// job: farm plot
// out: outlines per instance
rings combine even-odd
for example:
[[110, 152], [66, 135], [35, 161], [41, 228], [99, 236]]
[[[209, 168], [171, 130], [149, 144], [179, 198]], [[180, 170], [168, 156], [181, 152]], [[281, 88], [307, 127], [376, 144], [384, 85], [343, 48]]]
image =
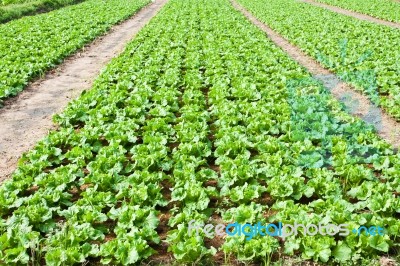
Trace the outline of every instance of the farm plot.
[[400, 3], [392, 0], [383, 0], [385, 1], [377, 0], [315, 0], [318, 2], [325, 3], [331, 5], [338, 6], [350, 10], [358, 12], [372, 16], [378, 18], [394, 22], [400, 22]]
[[284, 37], [320, 62], [324, 66], [330, 69], [343, 79], [362, 91], [370, 98], [373, 103], [384, 108], [386, 112], [395, 118], [400, 120], [400, 52], [398, 48], [400, 44], [400, 30], [374, 24], [331, 12], [322, 8], [299, 2], [288, 0], [266, 1], [260, 1], [238, 0], [241, 4], [261, 20], [279, 33]]
[[[378, 138], [370, 127], [341, 111], [341, 106], [306, 72], [266, 38], [264, 34], [233, 9], [228, 0], [171, 0], [128, 46], [123, 54], [114, 60], [97, 79], [92, 89], [70, 104], [66, 111], [54, 118], [61, 130], [51, 133], [23, 157], [12, 179], [5, 182], [0, 188], [0, 259], [7, 264], [41, 262], [51, 265], [82, 263], [126, 264], [157, 262], [171, 254], [179, 264], [197, 262], [267, 262], [278, 259], [283, 254], [300, 256], [305, 260], [366, 263], [383, 254], [392, 254], [398, 245], [399, 229], [400, 157], [388, 144]], [[188, 234], [188, 225], [192, 219], [200, 223], [253, 223], [262, 222], [342, 224], [346, 223], [353, 227], [378, 225], [386, 228], [385, 236], [353, 235], [342, 237], [328, 235], [288, 237], [283, 241], [279, 238], [256, 236], [250, 241], [243, 236], [223, 239], [214, 239]]]
[[120, 1], [114, 0], [109, 1], [97, 0], [91, 0], [80, 4], [65, 8], [45, 14], [31, 17], [27, 17], [4, 24], [0, 26], [0, 102], [6, 98], [17, 94], [22, 91], [29, 81], [38, 76], [44, 75], [45, 71], [62, 62], [66, 57], [108, 30], [113, 25], [129, 17], [150, 1], [146, 0], [124, 0]]

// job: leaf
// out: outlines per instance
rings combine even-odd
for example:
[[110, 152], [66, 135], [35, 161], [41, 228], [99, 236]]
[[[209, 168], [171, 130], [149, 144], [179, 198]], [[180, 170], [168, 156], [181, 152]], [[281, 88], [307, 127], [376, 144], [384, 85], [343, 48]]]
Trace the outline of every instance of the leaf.
[[376, 235], [378, 236], [371, 236], [369, 239], [369, 245], [375, 249], [384, 252], [388, 252], [389, 248], [389, 243], [385, 240], [384, 236]]
[[343, 262], [351, 259], [352, 250], [345, 244], [344, 243], [339, 241], [338, 244], [333, 251], [332, 254], [335, 258], [337, 260], [341, 262]]

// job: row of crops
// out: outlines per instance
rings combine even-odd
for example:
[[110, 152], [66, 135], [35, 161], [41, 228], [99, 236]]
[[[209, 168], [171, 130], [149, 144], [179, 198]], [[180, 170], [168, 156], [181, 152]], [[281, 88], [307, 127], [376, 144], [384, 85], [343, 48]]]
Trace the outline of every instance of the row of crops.
[[262, 1], [238, 0], [241, 4], [256, 16], [291, 42], [313, 57], [326, 67], [333, 71], [344, 80], [349, 82], [369, 96], [373, 103], [383, 108], [396, 119], [400, 119], [400, 30], [356, 19], [304, 3], [290, 0]]
[[66, 57], [108, 30], [113, 25], [129, 17], [150, 1], [146, 0], [112, 0], [108, 1], [98, 0], [90, 0], [83, 3], [41, 15], [31, 17], [27, 17], [4, 24], [0, 25], [0, 102], [6, 98], [14, 96], [24, 89], [30, 80], [44, 74], [49, 69], [62, 62]]
[[336, 0], [316, 0], [319, 2], [344, 8], [350, 10], [373, 16], [374, 17], [394, 22], [400, 22], [400, 4], [395, 2], [398, 0]]
[[[285, 255], [322, 262], [346, 262], [364, 265], [384, 254], [394, 254], [399, 247], [400, 214], [400, 155], [374, 133], [374, 129], [342, 111], [342, 106], [308, 73], [266, 38], [264, 34], [233, 8], [228, 0], [171, 0], [96, 80], [92, 89], [70, 104], [64, 112], [54, 118], [61, 129], [52, 132], [23, 157], [11, 180], [6, 181], [0, 188], [0, 259], [8, 265], [23, 264], [71, 265], [84, 262], [123, 265], [155, 261], [162, 255], [171, 254], [179, 264], [205, 262], [220, 259], [225, 263], [246, 262], [269, 262]], [[301, 234], [283, 239], [258, 235], [248, 242], [244, 236], [215, 239], [188, 234], [188, 225], [192, 219], [200, 223], [298, 223], [347, 224], [352, 228], [363, 226], [380, 226], [385, 228], [385, 235], [370, 236], [353, 234], [346, 237], [327, 235], [308, 236]], [[309, 15], [314, 9], [303, 9], [294, 16], [297, 6], [285, 0], [272, 1], [267, 8], [261, 8], [264, 1], [239, 0], [267, 20], [273, 12], [277, 21], [270, 23], [277, 29], [280, 24], [288, 37], [301, 31], [302, 40], [307, 40], [312, 48], [311, 32], [296, 28], [322, 17], [327, 28], [331, 19], [322, 11]], [[299, 20], [302, 13], [309, 17], [300, 24], [293, 21], [287, 28], [282, 11]], [[325, 35], [318, 47], [322, 49], [335, 45], [331, 33]], [[375, 29], [372, 25], [352, 22], [354, 32]], [[349, 57], [355, 59], [360, 46], [349, 49]], [[274, 2], [288, 4], [283, 11], [278, 9]], [[337, 28], [351, 19], [335, 20]], [[385, 28], [386, 33], [396, 35], [394, 31]], [[395, 38], [388, 36], [385, 45]], [[375, 34], [378, 38], [380, 30], [377, 26]], [[340, 69], [352, 66], [347, 62]], [[337, 57], [328, 53], [332, 61]]]

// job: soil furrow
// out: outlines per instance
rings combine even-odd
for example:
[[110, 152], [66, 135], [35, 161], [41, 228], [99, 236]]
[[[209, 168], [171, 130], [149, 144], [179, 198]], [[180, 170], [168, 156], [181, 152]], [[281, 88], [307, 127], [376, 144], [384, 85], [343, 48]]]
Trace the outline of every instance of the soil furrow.
[[112, 28], [108, 34], [100, 38], [71, 57], [58, 67], [49, 73], [45, 77], [30, 84], [19, 96], [5, 101], [5, 107], [0, 110], [0, 181], [10, 176], [14, 170], [21, 155], [34, 146], [35, 143], [46, 135], [48, 131], [56, 127], [52, 122], [52, 116], [60, 111], [73, 99], [79, 96], [82, 91], [90, 89], [94, 80], [101, 70], [110, 60], [121, 52], [125, 46], [158, 12], [169, 0], [155, 0], [132, 17], [119, 25]]
[[[330, 91], [333, 96], [345, 105], [349, 113], [360, 118], [367, 123], [372, 125], [376, 128], [378, 135], [395, 147], [400, 147], [400, 123], [388, 115], [380, 108], [373, 104], [368, 98], [368, 97], [357, 91], [350, 85], [342, 81], [333, 73], [323, 67], [311, 57], [307, 55], [300, 49], [288, 41], [279, 34], [262, 22], [260, 21], [247, 10], [234, 0], [231, 0], [232, 5], [255, 25], [265, 32], [268, 38], [289, 55], [294, 60], [304, 67], [312, 74], [314, 78], [322, 82], [326, 88]], [[355, 102], [357, 103], [357, 108], [353, 107]]]

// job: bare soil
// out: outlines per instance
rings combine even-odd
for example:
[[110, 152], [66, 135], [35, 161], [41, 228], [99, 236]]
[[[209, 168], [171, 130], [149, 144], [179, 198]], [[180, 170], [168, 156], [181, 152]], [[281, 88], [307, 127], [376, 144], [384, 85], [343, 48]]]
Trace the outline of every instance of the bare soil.
[[64, 109], [68, 102], [79, 96], [82, 91], [90, 89], [94, 80], [104, 66], [114, 57], [121, 53], [126, 45], [158, 12], [167, 2], [167, 0], [155, 0], [131, 18], [113, 28], [105, 35], [101, 37], [74, 55], [65, 60], [60, 66], [50, 72], [43, 78], [31, 83], [19, 96], [5, 101], [5, 107], [0, 110], [0, 181], [10, 176], [15, 169], [20, 156], [34, 146], [36, 142], [44, 137], [49, 131], [56, 128], [52, 121], [52, 116]]
[[[368, 98], [368, 97], [357, 91], [349, 84], [342, 81], [332, 72], [326, 69], [311, 57], [307, 55], [300, 49], [296, 46], [292, 44], [265, 24], [257, 19], [253, 15], [234, 0], [231, 0], [232, 5], [245, 16], [255, 25], [265, 32], [268, 38], [271, 40], [294, 60], [307, 69], [316, 79], [321, 81], [327, 89], [329, 89], [333, 96], [344, 104], [352, 115], [356, 116], [368, 123], [374, 125], [380, 137], [397, 148], [400, 147], [400, 123], [386, 113], [380, 108], [373, 104]], [[358, 102], [355, 109], [353, 102]]]
[[377, 18], [376, 18], [372, 16], [341, 8], [336, 6], [333, 6], [323, 3], [316, 2], [312, 0], [299, 0], [301, 1], [309, 4], [327, 9], [334, 12], [348, 16], [349, 16], [362, 20], [382, 25], [400, 29], [400, 23], [392, 22]]

